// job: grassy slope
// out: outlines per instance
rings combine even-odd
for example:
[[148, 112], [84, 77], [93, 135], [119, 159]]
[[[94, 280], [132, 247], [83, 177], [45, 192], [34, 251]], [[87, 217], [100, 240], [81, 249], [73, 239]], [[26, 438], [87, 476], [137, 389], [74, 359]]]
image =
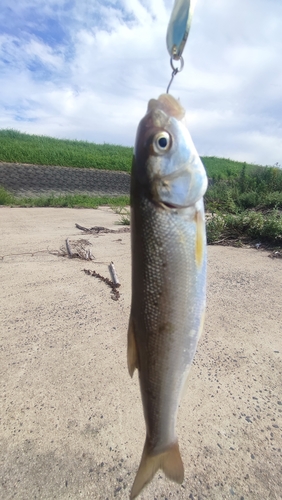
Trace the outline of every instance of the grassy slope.
[[103, 169], [121, 171], [130, 171], [132, 156], [132, 148], [115, 145], [104, 144], [100, 145], [83, 141], [62, 140], [43, 136], [31, 135], [12, 130], [0, 130], [0, 161], [14, 163], [25, 163], [41, 165], [51, 165]]
[[[43, 165], [52, 165], [89, 168], [94, 168], [130, 172], [133, 152], [133, 148], [114, 145], [104, 144], [100, 145], [83, 141], [62, 140], [43, 136], [31, 135], [9, 129], [7, 130], [0, 130], [0, 161], [14, 163], [25, 163]], [[245, 163], [213, 157], [203, 157], [202, 159], [208, 172], [208, 176], [212, 178], [229, 178], [238, 175]], [[252, 165], [247, 166], [251, 169], [255, 167]]]

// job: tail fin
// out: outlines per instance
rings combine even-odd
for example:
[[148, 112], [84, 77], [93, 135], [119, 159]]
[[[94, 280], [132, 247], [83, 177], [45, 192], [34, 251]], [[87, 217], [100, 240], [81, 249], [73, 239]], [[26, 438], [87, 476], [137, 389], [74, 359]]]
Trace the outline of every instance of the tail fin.
[[130, 500], [132, 500], [136, 498], [144, 487], [151, 481], [155, 474], [160, 469], [162, 469], [168, 478], [180, 484], [183, 482], [184, 476], [184, 468], [179, 449], [178, 442], [175, 443], [165, 451], [157, 455], [150, 455], [147, 439], [146, 440], [142, 456], [138, 471], [131, 491]]

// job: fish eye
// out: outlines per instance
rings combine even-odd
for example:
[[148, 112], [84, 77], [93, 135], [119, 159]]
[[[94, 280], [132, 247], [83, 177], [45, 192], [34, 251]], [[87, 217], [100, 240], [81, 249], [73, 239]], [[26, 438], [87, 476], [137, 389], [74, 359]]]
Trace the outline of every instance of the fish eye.
[[168, 151], [170, 149], [171, 145], [171, 138], [167, 131], [163, 131], [159, 133], [154, 137], [153, 145], [154, 151], [157, 153], [164, 153]]
[[159, 147], [160, 147], [163, 149], [164, 147], [165, 149], [168, 143], [167, 139], [166, 137], [162, 137], [158, 139], [158, 143]]

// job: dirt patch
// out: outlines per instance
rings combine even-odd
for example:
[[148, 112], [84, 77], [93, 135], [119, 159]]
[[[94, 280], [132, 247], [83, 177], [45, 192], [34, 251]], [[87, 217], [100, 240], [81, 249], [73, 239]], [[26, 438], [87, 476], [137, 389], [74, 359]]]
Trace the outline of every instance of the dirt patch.
[[[126, 339], [130, 302], [130, 234], [87, 234], [95, 260], [87, 262], [87, 267], [110, 279], [108, 265], [113, 260], [121, 283], [119, 300], [113, 301], [106, 283], [84, 273], [85, 261], [57, 256], [49, 252], [60, 249], [67, 237], [72, 241], [81, 239], [81, 231], [75, 227], [75, 222], [85, 227], [102, 226], [115, 230], [119, 216], [106, 208], [97, 210], [41, 208], [1, 208], [1, 227], [0, 255], [1, 291], [0, 379], [1, 383], [0, 460], [0, 499], [67, 499], [88, 498], [106, 500], [127, 498], [140, 460], [145, 434], [137, 376], [132, 381], [127, 373], [126, 356]], [[139, 499], [240, 500], [281, 499], [282, 483], [282, 349], [281, 302], [282, 259], [268, 259], [269, 251], [213, 246], [208, 248], [208, 303], [205, 327], [191, 373], [189, 386], [180, 408], [178, 419], [178, 435], [185, 468], [185, 481], [181, 486], [168, 482], [160, 472]]]

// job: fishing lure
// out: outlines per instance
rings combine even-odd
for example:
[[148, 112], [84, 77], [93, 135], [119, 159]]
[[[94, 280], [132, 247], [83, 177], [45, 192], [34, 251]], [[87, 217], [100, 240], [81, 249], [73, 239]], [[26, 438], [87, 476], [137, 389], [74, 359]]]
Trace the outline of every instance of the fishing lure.
[[[172, 72], [171, 79], [167, 88], [167, 94], [169, 90], [175, 75], [183, 69], [184, 61], [182, 55], [190, 30], [196, 0], [175, 0], [175, 1], [168, 27], [166, 39], [167, 48], [170, 56], [170, 63], [173, 71]], [[177, 64], [174, 64], [176, 60]]]

